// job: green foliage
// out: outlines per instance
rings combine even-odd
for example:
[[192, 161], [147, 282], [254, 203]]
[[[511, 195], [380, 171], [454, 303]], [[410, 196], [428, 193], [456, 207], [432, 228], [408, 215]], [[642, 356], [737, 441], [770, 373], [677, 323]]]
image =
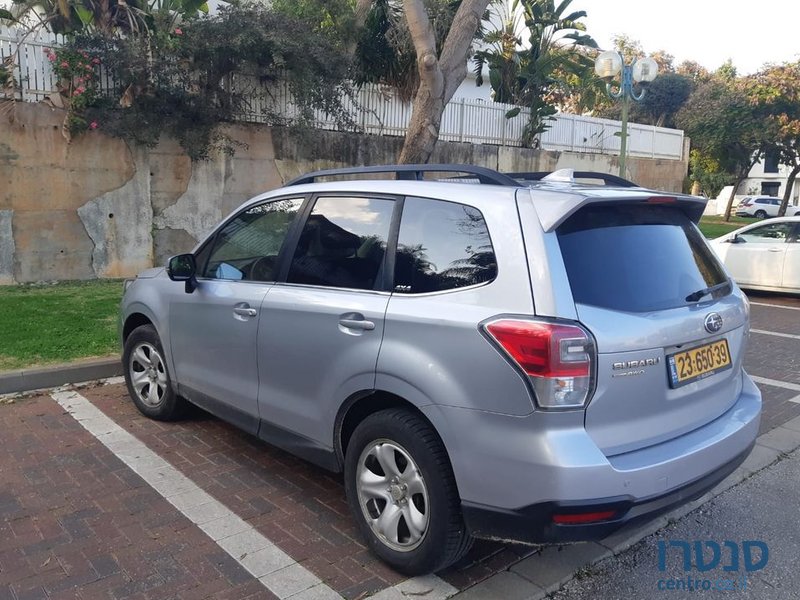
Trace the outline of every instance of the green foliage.
[[[741, 81], [715, 78], [698, 87], [676, 116], [677, 125], [684, 130], [691, 139], [695, 150], [700, 153], [703, 165], [716, 165], [717, 173], [729, 174], [736, 188], [764, 151], [772, 135], [757, 107], [751, 101]], [[692, 173], [692, 178], [704, 185], [710, 185], [702, 171], [698, 174]]]
[[[371, 83], [391, 86], [397, 91], [400, 98], [407, 101], [413, 98], [419, 85], [419, 77], [415, 50], [402, 7], [402, 0], [374, 0], [366, 19], [364, 29], [359, 33], [357, 47], [355, 52], [352, 76], [356, 86]], [[440, 53], [462, 0], [425, 0], [425, 6], [436, 43], [437, 56]]]
[[[354, 126], [343, 104], [349, 93], [346, 82], [347, 64], [340, 49], [320, 31], [311, 30], [308, 23], [257, 4], [224, 7], [217, 16], [188, 21], [169, 31], [156, 31], [152, 34], [110, 38], [99, 34], [77, 36], [68, 44], [71, 49], [84, 50], [103, 57], [104, 66], [115, 78], [116, 86], [110, 95], [99, 99], [85, 111], [105, 132], [152, 147], [164, 133], [175, 137], [193, 160], [207, 159], [220, 150], [232, 154], [238, 143], [225, 135], [219, 126], [245, 111], [253, 100], [266, 107], [259, 116], [268, 124], [305, 125], [312, 119], [314, 110], [321, 110], [334, 117], [342, 128]], [[285, 89], [291, 95], [297, 114], [293, 119], [285, 119], [269, 108]]]
[[712, 157], [704, 153], [697, 149], [690, 150], [690, 158], [689, 165], [691, 173], [690, 180], [698, 183], [703, 194], [707, 197], [712, 198], [716, 198], [724, 187], [734, 183], [732, 175], [721, 170], [719, 163]]
[[93, 129], [97, 127], [97, 122], [89, 122], [86, 117], [87, 109], [95, 105], [98, 99], [97, 74], [101, 60], [97, 55], [90, 54], [85, 49], [65, 48], [45, 49], [45, 54], [51, 63], [51, 67], [58, 80], [57, 86], [61, 100], [67, 111], [67, 116], [65, 120], [65, 134], [68, 139], [88, 129]]
[[330, 41], [342, 48], [347, 46], [355, 34], [355, 0], [272, 0], [272, 9], [277, 12], [307, 23], [311, 25], [315, 31], [323, 35]]
[[[548, 129], [551, 118], [556, 113], [559, 100], [570, 87], [585, 80], [593, 67], [591, 54], [584, 50], [598, 46], [586, 32], [585, 24], [581, 20], [586, 17], [585, 11], [567, 12], [572, 0], [562, 0], [558, 4], [553, 0], [515, 0], [500, 29], [484, 36], [491, 46], [476, 53], [474, 59], [478, 83], [482, 83], [481, 72], [485, 64], [489, 69], [489, 79], [495, 101], [522, 105], [531, 109], [523, 133], [522, 144], [529, 147], [537, 145], [540, 134]], [[520, 6], [522, 10], [522, 21], [530, 33], [526, 45], [517, 34], [522, 29], [516, 15]]]
[[16, 17], [8, 10], [4, 8], [0, 8], [0, 21], [8, 21], [13, 23], [17, 21]]
[[782, 205], [779, 214], [785, 214], [794, 180], [800, 172], [800, 61], [778, 65], [769, 65], [755, 75], [746, 79], [746, 88], [751, 101], [757, 108], [773, 136], [767, 144], [768, 149], [777, 154], [780, 163], [790, 167], [790, 171], [786, 186]]

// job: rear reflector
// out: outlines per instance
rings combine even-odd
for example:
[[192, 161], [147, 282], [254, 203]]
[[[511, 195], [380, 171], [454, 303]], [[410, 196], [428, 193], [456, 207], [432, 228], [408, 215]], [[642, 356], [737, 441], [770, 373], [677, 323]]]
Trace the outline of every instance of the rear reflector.
[[557, 514], [552, 516], [553, 522], [557, 524], [584, 524], [609, 520], [617, 513], [613, 510], [608, 511], [603, 511], [586, 513], [570, 514]]
[[672, 204], [677, 202], [677, 199], [674, 197], [659, 196], [657, 197], [652, 197], [647, 200], [647, 204]]
[[485, 324], [484, 329], [496, 343], [531, 380], [540, 408], [571, 408], [582, 407], [588, 398], [591, 383], [592, 367], [595, 357], [594, 346], [590, 337], [582, 328], [575, 325], [532, 320], [501, 319]]

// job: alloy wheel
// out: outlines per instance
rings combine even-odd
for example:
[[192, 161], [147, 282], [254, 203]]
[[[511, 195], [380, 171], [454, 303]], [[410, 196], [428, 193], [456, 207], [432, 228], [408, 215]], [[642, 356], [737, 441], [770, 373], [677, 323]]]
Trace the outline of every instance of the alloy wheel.
[[130, 355], [128, 368], [132, 386], [139, 400], [149, 406], [157, 406], [162, 400], [167, 390], [168, 383], [166, 370], [163, 359], [157, 349], [151, 343], [143, 342], [135, 347]]
[[402, 552], [408, 552], [418, 547], [424, 539], [429, 526], [429, 503], [427, 487], [418, 466], [408, 452], [401, 445], [386, 439], [381, 439], [373, 442], [366, 447], [359, 457], [356, 485], [359, 503], [365, 519], [378, 539], [391, 549]]

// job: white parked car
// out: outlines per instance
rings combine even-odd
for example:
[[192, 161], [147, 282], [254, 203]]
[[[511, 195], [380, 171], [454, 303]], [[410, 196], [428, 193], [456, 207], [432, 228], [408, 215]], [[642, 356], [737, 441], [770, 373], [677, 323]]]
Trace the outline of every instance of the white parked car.
[[781, 291], [800, 294], [800, 216], [769, 219], [743, 227], [711, 241], [711, 245], [737, 283], [744, 288], [773, 291]]
[[[736, 209], [735, 215], [762, 219], [770, 217], [777, 217], [782, 200], [781, 198], [766, 196], [758, 197], [744, 197]], [[791, 205], [787, 207], [786, 216], [791, 216], [800, 215], [800, 208]]]

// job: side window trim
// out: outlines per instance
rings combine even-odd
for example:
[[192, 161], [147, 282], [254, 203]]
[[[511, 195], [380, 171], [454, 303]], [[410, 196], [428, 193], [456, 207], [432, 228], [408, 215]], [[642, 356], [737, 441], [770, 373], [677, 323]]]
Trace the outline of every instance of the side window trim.
[[[212, 245], [216, 243], [219, 233], [231, 222], [244, 213], [257, 207], [274, 202], [296, 199], [302, 199], [302, 205], [298, 212], [285, 237], [278, 255], [278, 276], [275, 281], [280, 281], [279, 277], [282, 270], [282, 262], [287, 243], [291, 236], [297, 222], [304, 213], [309, 203], [310, 194], [288, 194], [280, 196], [268, 198], [253, 204], [249, 204], [241, 209], [230, 215], [218, 225], [215, 229], [198, 248], [194, 253], [196, 255], [204, 250], [208, 245]], [[203, 265], [197, 265], [197, 272], [202, 274], [197, 277], [198, 280], [210, 281], [219, 281], [212, 277], [206, 277], [205, 272], [214, 247], [208, 252]], [[265, 282], [256, 282], [244, 280], [239, 283], [257, 283], [262, 284]]]
[[386, 251], [384, 257], [384, 278], [382, 290], [390, 293], [394, 293], [394, 284], [396, 257], [401, 222], [405, 201], [405, 197], [401, 197], [396, 200], [388, 238]]
[[[384, 275], [382, 285], [378, 285], [377, 280], [373, 290], [356, 290], [349, 288], [335, 288], [328, 286], [311, 286], [326, 289], [344, 289], [356, 292], [382, 292], [391, 291], [393, 278], [394, 252], [390, 259], [386, 259], [394, 240], [396, 246], [404, 197], [390, 194], [359, 191], [323, 191], [317, 192], [308, 196], [305, 204], [299, 212], [286, 238], [286, 246], [282, 248], [279, 257], [279, 269], [276, 283], [287, 283], [292, 261], [301, 235], [308, 219], [313, 211], [317, 201], [321, 198], [360, 198], [382, 200], [389, 200], [395, 203], [393, 209], [386, 252], [384, 256]], [[293, 283], [289, 285], [309, 285]], [[392, 271], [388, 272], [390, 264]]]

